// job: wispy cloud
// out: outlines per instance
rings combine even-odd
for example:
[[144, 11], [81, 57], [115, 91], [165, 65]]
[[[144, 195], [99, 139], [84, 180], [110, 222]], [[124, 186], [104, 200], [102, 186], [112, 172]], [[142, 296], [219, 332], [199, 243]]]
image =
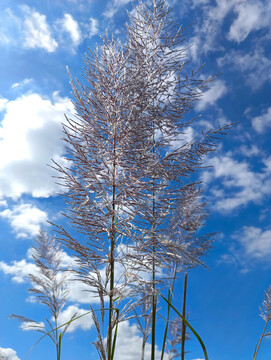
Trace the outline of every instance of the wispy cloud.
[[24, 40], [23, 44], [25, 48], [42, 48], [49, 52], [53, 52], [57, 49], [58, 45], [57, 41], [53, 37], [49, 26], [46, 20], [46, 16], [30, 8], [24, 4], [23, 8], [25, 16], [23, 27]]
[[241, 1], [237, 1], [233, 8], [237, 16], [230, 27], [228, 35], [228, 39], [235, 41], [239, 43], [245, 40], [251, 32], [261, 29], [265, 27], [270, 27], [271, 5], [260, 1], [256, 2], [252, 2], [248, 1], [247, 2]]
[[[271, 15], [271, 6], [269, 2], [265, 1], [258, 1], [258, 2], [247, 0], [248, 1], [238, 0], [222, 0], [216, 1], [215, 5], [211, 5], [209, 1], [199, 1], [193, 1], [193, 6], [200, 7], [203, 15], [201, 20], [196, 24], [194, 36], [191, 41], [194, 46], [192, 48], [192, 53], [194, 60], [198, 60], [201, 54], [205, 54], [211, 51], [223, 50], [218, 41], [219, 37], [224, 36], [231, 41], [239, 43], [243, 41], [252, 33], [260, 29], [265, 29], [270, 32], [271, 26], [269, 19]], [[231, 25], [226, 25], [225, 20], [229, 19]], [[228, 17], [232, 12], [235, 16]], [[221, 28], [226, 26], [228, 26], [225, 30]]]
[[241, 273], [246, 273], [250, 271], [254, 267], [258, 264], [268, 264], [270, 259], [271, 251], [271, 228], [263, 229], [258, 227], [252, 226], [244, 226], [234, 233], [231, 237], [233, 239], [228, 246], [228, 251], [221, 256], [218, 262], [227, 264], [234, 265], [239, 268]]
[[77, 21], [73, 18], [71, 14], [65, 13], [67, 14], [64, 14], [63, 18], [57, 20], [56, 23], [57, 29], [58, 27], [61, 32], [68, 33], [72, 42], [72, 46], [75, 48], [81, 43], [82, 39], [82, 35]]
[[112, 18], [119, 10], [120, 8], [134, 0], [113, 0], [112, 2], [108, 2], [108, 3], [104, 12], [103, 15], [108, 18]]
[[253, 118], [252, 121], [253, 128], [259, 133], [262, 134], [266, 129], [271, 127], [271, 106], [269, 107], [263, 111], [261, 115]]
[[212, 84], [210, 85], [210, 89], [209, 89], [205, 92], [203, 94], [196, 106], [196, 110], [201, 111], [201, 110], [205, 110], [208, 106], [212, 106], [216, 104], [217, 101], [221, 98], [227, 93], [227, 89], [225, 83], [221, 80], [217, 80]]
[[263, 160], [264, 166], [260, 172], [256, 172], [251, 169], [248, 162], [235, 160], [230, 153], [224, 156], [211, 158], [207, 163], [213, 167], [210, 170], [203, 173], [203, 179], [207, 182], [212, 182], [219, 179], [219, 186], [213, 183], [211, 191], [214, 197], [215, 207], [218, 211], [223, 212], [231, 211], [241, 206], [246, 206], [248, 203], [261, 201], [262, 199], [270, 194], [271, 178], [271, 158], [267, 158]]
[[260, 150], [259, 149], [256, 145], [253, 144], [249, 147], [245, 145], [242, 145], [239, 150], [242, 154], [243, 156], [248, 157], [256, 156], [260, 154]]
[[24, 259], [23, 259], [19, 261], [12, 261], [11, 265], [8, 264], [3, 261], [0, 261], [0, 269], [4, 274], [13, 276], [12, 277], [12, 281], [16, 282], [17, 283], [23, 283], [27, 281], [27, 278], [30, 273], [33, 274], [37, 273], [37, 268], [35, 264], [33, 263], [28, 262]]
[[99, 23], [97, 19], [93, 18], [90, 17], [89, 20], [89, 24], [86, 24], [87, 34], [88, 37], [91, 37], [97, 35], [99, 30]]
[[13, 89], [16, 88], [20, 87], [18, 88], [24, 87], [24, 86], [29, 84], [33, 82], [33, 79], [27, 78], [23, 80], [23, 81], [12, 84], [11, 88]]
[[41, 49], [51, 53], [55, 52], [60, 47], [66, 50], [75, 52], [76, 48], [87, 38], [90, 38], [97, 35], [99, 22], [97, 18], [89, 17], [88, 21], [84, 20], [77, 21], [74, 16], [67, 12], [60, 18], [53, 19], [51, 24], [47, 22], [47, 16], [26, 5], [21, 5], [17, 10], [15, 15], [14, 11], [8, 8], [1, 14], [0, 12], [0, 44], [5, 45], [16, 45], [16, 47], [22, 47], [25, 49]]
[[[7, 275], [10, 275], [12, 280], [17, 283], [24, 283], [29, 281], [28, 276], [30, 274], [38, 274], [38, 269], [36, 265], [32, 262], [32, 252], [30, 248], [27, 253], [28, 259], [24, 259], [17, 261], [13, 261], [9, 264], [4, 261], [0, 261], [0, 271]], [[90, 304], [99, 303], [99, 298], [94, 296], [92, 292], [91, 293], [92, 288], [81, 281], [76, 279], [73, 273], [69, 273], [67, 277], [66, 285], [69, 291], [68, 297], [68, 301], [75, 303]], [[63, 251], [62, 256], [62, 263], [64, 268], [74, 269], [78, 268], [74, 257], [69, 256], [66, 252]], [[30, 302], [34, 301], [31, 296], [27, 298]]]
[[47, 213], [30, 204], [22, 204], [14, 206], [12, 209], [6, 209], [0, 212], [0, 216], [9, 222], [13, 230], [16, 234], [16, 237], [21, 238], [25, 238], [32, 237], [37, 235], [42, 224], [46, 223], [47, 219]]
[[270, 259], [271, 251], [271, 229], [264, 230], [260, 228], [252, 226], [244, 226], [241, 230], [237, 231], [232, 237], [237, 240], [245, 252], [245, 256], [255, 259], [261, 260], [266, 259], [264, 260]]
[[260, 46], [256, 46], [253, 50], [245, 52], [233, 50], [226, 54], [225, 56], [218, 59], [218, 64], [220, 67], [229, 65], [232, 69], [236, 70], [241, 73], [244, 78], [245, 83], [255, 90], [259, 88], [267, 81], [271, 81], [271, 61], [270, 57], [265, 54], [265, 49]]
[[29, 322], [24, 322], [20, 325], [20, 329], [24, 331], [36, 331], [38, 327], [40, 329], [45, 329], [45, 324], [42, 322], [35, 322], [27, 321]]

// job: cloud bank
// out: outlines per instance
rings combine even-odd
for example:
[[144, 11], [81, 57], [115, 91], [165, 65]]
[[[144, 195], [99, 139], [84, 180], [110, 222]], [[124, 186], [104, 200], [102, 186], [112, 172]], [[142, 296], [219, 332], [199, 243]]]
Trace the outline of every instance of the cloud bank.
[[62, 133], [62, 127], [61, 123], [65, 121], [64, 113], [71, 115], [74, 111], [73, 106], [68, 98], [63, 98], [54, 92], [52, 100], [35, 93], [23, 95], [14, 100], [4, 102], [2, 108], [2, 113], [3, 119], [0, 125], [0, 153], [6, 155], [1, 157], [0, 162], [0, 198], [7, 197], [15, 199], [19, 198], [23, 194], [29, 194], [35, 197], [47, 197], [54, 194], [60, 190], [52, 176], [57, 174], [46, 165], [51, 163], [51, 159], [55, 160], [60, 164], [65, 166], [68, 162], [63, 158], [64, 150], [64, 145], [61, 141]]

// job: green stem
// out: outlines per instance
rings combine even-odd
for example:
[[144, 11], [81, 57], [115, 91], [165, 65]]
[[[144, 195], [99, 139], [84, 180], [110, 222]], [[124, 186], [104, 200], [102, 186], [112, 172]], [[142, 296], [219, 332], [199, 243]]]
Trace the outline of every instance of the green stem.
[[152, 260], [153, 264], [152, 269], [152, 289], [153, 293], [152, 300], [152, 339], [151, 356], [151, 360], [155, 360], [155, 335], [156, 317], [156, 313], [157, 297], [155, 293], [155, 247], [154, 243], [155, 239], [155, 198], [154, 200], [155, 192], [154, 188], [155, 184], [155, 180], [153, 175], [153, 179], [152, 197], [153, 201], [152, 208], [153, 215], [152, 234], [153, 245], [152, 250]]
[[62, 337], [61, 333], [59, 333], [58, 340], [58, 347], [57, 360], [60, 360], [61, 358], [61, 347]]
[[269, 318], [267, 318], [265, 326], [261, 335], [260, 340], [259, 340], [254, 353], [253, 360], [256, 360], [257, 355], [262, 341], [266, 330], [266, 328], [269, 322], [271, 314], [270, 316], [267, 317]]
[[[153, 293], [152, 300], [152, 337], [151, 356], [151, 360], [155, 360], [155, 337], [156, 315], [156, 305], [157, 297], [155, 293], [155, 243], [154, 245], [155, 237], [155, 180], [154, 173], [153, 171], [152, 178], [152, 214], [153, 218], [152, 221], [152, 239], [153, 243], [152, 250], [152, 260], [153, 264], [152, 269], [152, 289]], [[154, 127], [154, 123], [152, 123], [153, 148], [152, 149], [153, 155], [155, 151], [155, 146]]]
[[[185, 360], [184, 359], [185, 350], [184, 352], [185, 345], [185, 339], [186, 329], [186, 325], [183, 319], [182, 320], [182, 329], [181, 346], [181, 360]], [[183, 301], [183, 315], [182, 313], [184, 320], [186, 317], [186, 300], [187, 282], [187, 273], [185, 273], [184, 280], [184, 284]]]
[[111, 240], [110, 257], [109, 262], [110, 260], [110, 282], [109, 305], [109, 314], [108, 337], [107, 341], [108, 355], [108, 360], [111, 360], [112, 344], [112, 334], [113, 330], [112, 325], [113, 309], [114, 275], [114, 262], [115, 240], [116, 233], [115, 224], [116, 220], [115, 215], [115, 208], [116, 186], [115, 182], [116, 170], [116, 162], [115, 158], [116, 152], [116, 132], [114, 128], [113, 159], [114, 157], [113, 166], [113, 174], [112, 197], [112, 227]]
[[153, 267], [154, 271], [153, 272], [153, 289], [152, 306], [152, 341], [151, 356], [151, 360], [154, 360], [155, 358], [155, 331], [156, 313], [156, 307], [157, 297], [154, 292], [155, 292], [155, 282], [154, 284], [155, 278], [155, 264]]
[[196, 337], [200, 344], [204, 353], [205, 359], [205, 360], [209, 360], [207, 353], [206, 348], [202, 340], [198, 334], [189, 323], [177, 309], [170, 303], [168, 301], [163, 295], [160, 295], [162, 299], [164, 299], [170, 306], [180, 317], [185, 323], [186, 325], [192, 332]]
[[108, 344], [107, 342], [108, 350], [108, 360], [112, 359], [111, 358], [112, 337], [112, 326], [113, 306], [113, 299], [114, 279], [114, 250], [115, 246], [114, 237], [112, 236], [111, 242], [110, 261], [110, 285], [109, 304], [109, 316], [108, 335]]
[[54, 317], [55, 323], [55, 340], [56, 348], [57, 360], [58, 360], [59, 354], [58, 356], [59, 352], [59, 345], [58, 330], [57, 318], [56, 313]]

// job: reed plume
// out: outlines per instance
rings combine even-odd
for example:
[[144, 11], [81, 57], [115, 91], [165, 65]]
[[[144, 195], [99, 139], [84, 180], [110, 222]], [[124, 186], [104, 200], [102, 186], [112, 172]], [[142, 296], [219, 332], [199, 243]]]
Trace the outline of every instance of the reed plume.
[[[68, 324], [59, 331], [58, 326], [63, 325], [58, 323], [59, 316], [66, 302], [67, 297], [69, 293], [67, 281], [68, 271], [63, 271], [63, 253], [59, 244], [56, 240], [43, 230], [41, 229], [35, 240], [35, 244], [32, 248], [32, 256], [37, 270], [35, 274], [29, 274], [28, 277], [33, 287], [28, 290], [32, 297], [33, 301], [43, 304], [46, 306], [51, 316], [45, 319], [45, 323], [30, 319], [26, 317], [12, 314], [10, 317], [18, 320], [22, 323], [20, 328], [24, 329], [37, 331], [49, 336], [55, 345], [56, 349], [57, 359], [59, 359], [59, 336], [61, 333], [61, 339], [70, 325]], [[76, 315], [74, 313], [73, 319]]]
[[[100, 317], [93, 315], [98, 335], [96, 344], [101, 360], [112, 359], [113, 331], [118, 321], [125, 318], [136, 302], [142, 300], [138, 294], [147, 294], [152, 297], [152, 360], [154, 360], [155, 334], [155, 324], [158, 294], [168, 281], [167, 268], [173, 268], [182, 271], [186, 267], [197, 265], [213, 240], [213, 234], [197, 235], [207, 213], [201, 201], [200, 185], [194, 174], [202, 165], [204, 157], [215, 148], [215, 139], [223, 133], [224, 129], [201, 132], [188, 141], [186, 134], [197, 119], [184, 120], [185, 114], [192, 108], [213, 78], [206, 81], [199, 79], [197, 70], [190, 75], [184, 74], [187, 54], [182, 45], [184, 38], [182, 31], [175, 22], [164, 0], [154, 1], [140, 2], [132, 13], [123, 43], [106, 35], [101, 46], [85, 55], [84, 82], [71, 79], [76, 112], [74, 118], [67, 118], [63, 129], [70, 168], [64, 168], [54, 162], [54, 167], [58, 172], [59, 183], [63, 186], [65, 200], [69, 208], [64, 214], [79, 234], [76, 238], [64, 227], [56, 225], [59, 240], [74, 252], [78, 263], [78, 275], [100, 301]], [[106, 321], [108, 331], [105, 347], [102, 330]], [[127, 300], [133, 295], [137, 296], [129, 308]], [[107, 300], [109, 304], [108, 315], [105, 320], [106, 304]], [[121, 316], [117, 319], [116, 307], [121, 309]], [[149, 331], [144, 329], [144, 342]]]

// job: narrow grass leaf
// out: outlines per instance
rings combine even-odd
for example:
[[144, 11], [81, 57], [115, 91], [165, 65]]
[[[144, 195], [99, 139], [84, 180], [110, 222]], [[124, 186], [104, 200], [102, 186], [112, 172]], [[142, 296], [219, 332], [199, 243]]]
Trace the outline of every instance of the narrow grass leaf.
[[172, 298], [171, 293], [171, 289], [169, 289], [168, 292], [168, 305], [167, 314], [166, 325], [164, 335], [162, 349], [161, 356], [161, 360], [163, 360], [164, 356], [165, 347], [166, 343], [167, 335], [169, 320], [170, 309], [171, 299]]
[[195, 330], [193, 328], [188, 322], [172, 304], [162, 295], [161, 296], [169, 305], [181, 318], [189, 328], [196, 337], [198, 340], [203, 350], [204, 356], [205, 356], [205, 360], [209, 360], [207, 353], [206, 348], [202, 340]]

